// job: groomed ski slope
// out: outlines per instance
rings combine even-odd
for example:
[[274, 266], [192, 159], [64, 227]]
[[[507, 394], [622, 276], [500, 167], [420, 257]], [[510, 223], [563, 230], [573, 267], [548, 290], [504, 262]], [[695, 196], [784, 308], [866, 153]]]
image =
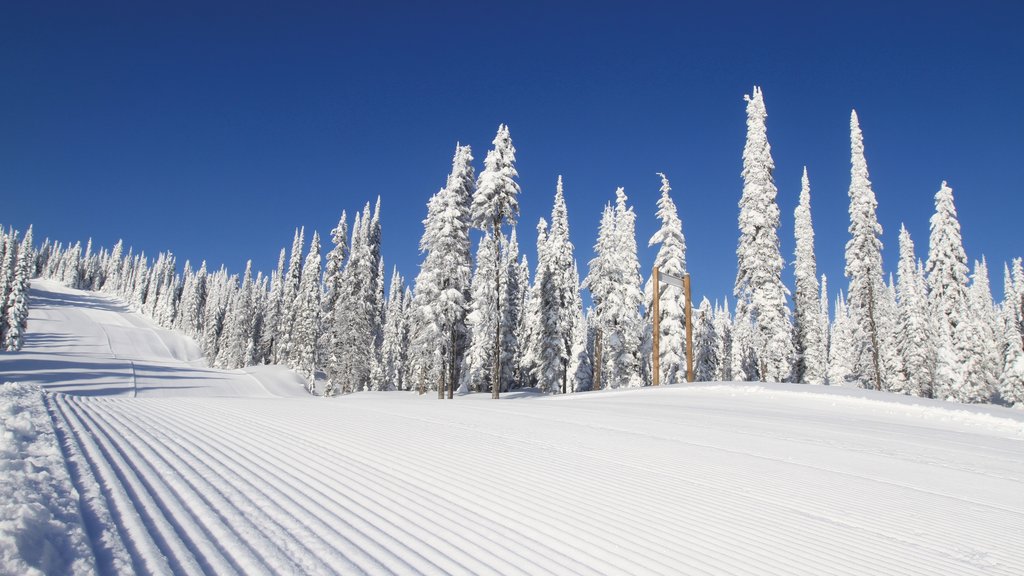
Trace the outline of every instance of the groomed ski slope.
[[300, 380], [278, 367], [226, 372], [204, 368], [193, 343], [175, 333], [161, 330], [107, 297], [35, 281], [26, 351], [0, 357], [0, 379], [39, 384], [55, 393], [44, 396], [81, 499], [82, 515], [99, 573], [260, 574], [448, 573], [471, 574], [1024, 574], [1024, 413], [996, 407], [970, 407], [855, 390], [787, 385], [687, 385], [545, 397], [529, 393], [507, 394], [499, 402], [480, 394], [446, 401], [410, 393], [360, 393], [332, 399], [305, 397]]

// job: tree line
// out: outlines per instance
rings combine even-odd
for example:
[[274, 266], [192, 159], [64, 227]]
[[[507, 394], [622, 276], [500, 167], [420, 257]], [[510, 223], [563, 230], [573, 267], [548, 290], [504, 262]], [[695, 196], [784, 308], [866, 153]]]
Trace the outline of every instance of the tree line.
[[[290, 252], [282, 248], [276, 269], [268, 277], [248, 266], [241, 276], [186, 263], [179, 274], [174, 254], [162, 253], [152, 260], [118, 243], [110, 250], [45, 242], [35, 249], [29, 232], [19, 244], [15, 231], [4, 235], [2, 288], [4, 348], [16, 350], [25, 331], [26, 280], [37, 275], [59, 280], [72, 287], [114, 293], [161, 325], [194, 337], [212, 366], [229, 369], [258, 364], [285, 364], [306, 378], [309, 393], [331, 396], [365, 390], [414, 390], [452, 399], [456, 391], [493, 393], [531, 386], [549, 394], [651, 385], [652, 355], [658, 353], [661, 383], [685, 381], [684, 296], [665, 285], [656, 296], [638, 261], [634, 208], [621, 187], [604, 208], [587, 274], [581, 278], [570, 235], [562, 177], [556, 181], [550, 218], [538, 221], [535, 266], [519, 251], [516, 226], [519, 188], [510, 129], [501, 124], [477, 176], [471, 148], [457, 144], [446, 184], [429, 199], [420, 246], [423, 261], [411, 286], [395, 268], [386, 291], [379, 199], [349, 220], [344, 211], [330, 235], [331, 249], [322, 257], [320, 236], [314, 232], [307, 248], [304, 229], [296, 229]], [[746, 98], [747, 134], [744, 147], [734, 303], [701, 301], [694, 313], [694, 364], [697, 381], [774, 381], [853, 386], [965, 402], [1024, 403], [1024, 273], [1020, 257], [1004, 265], [1004, 301], [994, 302], [985, 258], [968, 265], [951, 189], [944, 181], [936, 195], [926, 260], [919, 260], [907, 229], [900, 230], [896, 278], [883, 272], [880, 227], [857, 113], [851, 113], [850, 237], [845, 252], [848, 287], [830, 301], [826, 276], [817, 277], [808, 172], [805, 167], [795, 221], [794, 293], [782, 281], [787, 267], [778, 242], [779, 211], [763, 93], [757, 86]], [[648, 243], [659, 248], [654, 263], [666, 275], [686, 275], [686, 241], [668, 177], [661, 173], [656, 215], [662, 224]], [[652, 299], [659, 298], [660, 351], [653, 351]], [[591, 305], [584, 309], [582, 290], [590, 293]], [[480, 231], [473, 255], [473, 229]]]

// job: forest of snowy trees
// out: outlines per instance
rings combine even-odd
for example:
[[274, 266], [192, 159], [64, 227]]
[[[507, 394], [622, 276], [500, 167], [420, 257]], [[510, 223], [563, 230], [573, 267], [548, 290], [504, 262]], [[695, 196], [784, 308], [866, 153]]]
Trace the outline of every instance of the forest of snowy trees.
[[[652, 384], [652, 354], [658, 353], [661, 383], [685, 381], [684, 298], [665, 285], [656, 296], [637, 255], [636, 210], [620, 187], [602, 211], [592, 257], [582, 280], [570, 235], [562, 177], [554, 182], [551, 215], [536, 224], [537, 252], [533, 266], [519, 250], [516, 224], [519, 188], [509, 127], [502, 124], [477, 176], [471, 147], [457, 145], [446, 184], [429, 199], [419, 248], [423, 259], [412, 285], [394, 268], [386, 279], [379, 199], [350, 218], [343, 212], [325, 248], [318, 233], [297, 229], [290, 251], [282, 248], [276, 269], [268, 276], [247, 266], [242, 276], [185, 261], [181, 269], [171, 252], [150, 259], [118, 243], [110, 249], [45, 241], [36, 248], [30, 231], [0, 233], [0, 343], [5, 351], [19, 350], [26, 330], [29, 278], [40, 276], [58, 280], [72, 287], [114, 293], [162, 326], [180, 330], [197, 340], [210, 364], [227, 370], [257, 364], [283, 364], [306, 378], [309, 393], [330, 396], [368, 390], [411, 390], [451, 398], [456, 393], [504, 391], [530, 387], [551, 394]], [[788, 272], [777, 232], [781, 221], [763, 94], [757, 86], [747, 98], [747, 135], [744, 149], [733, 313], [727, 301], [694, 303], [694, 369], [698, 381], [774, 381], [861, 387], [969, 403], [1024, 404], [1024, 269], [1020, 257], [1003, 265], [1004, 301], [994, 302], [986, 259], [967, 260], [951, 188], [943, 181], [936, 194], [926, 258], [922, 262], [906, 229], [901, 229], [895, 279], [883, 269], [881, 234], [857, 113], [851, 113], [850, 236], [845, 249], [847, 288], [830, 297], [826, 277], [817, 275], [811, 209], [811, 185], [806, 168], [794, 217], [796, 243], [792, 294], [783, 280]], [[653, 264], [674, 277], [686, 275], [686, 241], [668, 177], [659, 173], [661, 195], [653, 209], [662, 226], [648, 241], [659, 249]], [[653, 351], [652, 299], [659, 298], [660, 351]], [[583, 289], [593, 304], [584, 310]]]

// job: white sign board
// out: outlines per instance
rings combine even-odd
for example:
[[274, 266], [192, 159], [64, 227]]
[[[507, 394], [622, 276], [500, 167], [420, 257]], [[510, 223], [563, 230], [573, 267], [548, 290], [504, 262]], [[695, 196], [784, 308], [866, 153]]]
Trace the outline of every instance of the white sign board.
[[668, 275], [659, 271], [658, 276], [659, 281], [670, 285], [678, 287], [680, 289], [684, 288], [682, 279], [674, 276]]

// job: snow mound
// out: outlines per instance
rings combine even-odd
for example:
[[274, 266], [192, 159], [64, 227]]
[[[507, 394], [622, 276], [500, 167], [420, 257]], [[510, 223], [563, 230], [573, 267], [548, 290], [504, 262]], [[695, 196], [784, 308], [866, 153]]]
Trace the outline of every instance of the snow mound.
[[44, 405], [42, 393], [38, 387], [15, 383], [7, 383], [0, 386], [0, 574], [90, 574], [95, 572], [95, 564], [80, 512], [78, 494], [72, 484], [49, 416]]

